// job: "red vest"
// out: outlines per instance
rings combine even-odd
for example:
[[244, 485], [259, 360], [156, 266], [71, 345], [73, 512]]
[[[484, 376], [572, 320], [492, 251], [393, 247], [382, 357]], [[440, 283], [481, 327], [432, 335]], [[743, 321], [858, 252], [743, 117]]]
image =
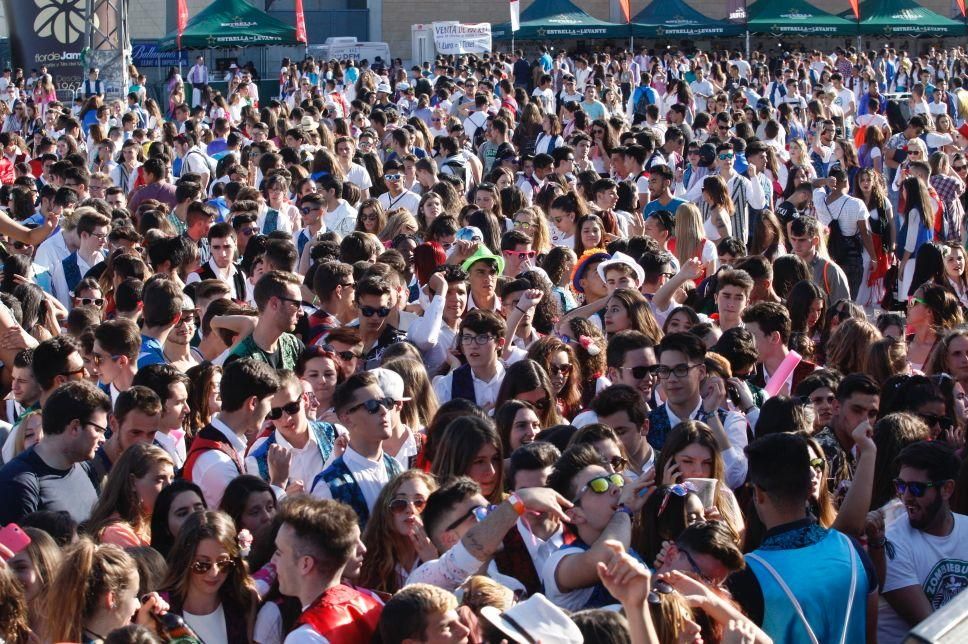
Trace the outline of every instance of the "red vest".
[[235, 450], [220, 431], [207, 424], [196, 436], [192, 442], [184, 464], [181, 471], [181, 476], [184, 480], [192, 481], [192, 473], [195, 463], [202, 454], [211, 450], [217, 450], [227, 455], [238, 468], [240, 475], [244, 473], [244, 466]]
[[382, 608], [381, 604], [371, 596], [362, 593], [345, 585], [337, 585], [327, 590], [304, 611], [298, 620], [297, 625], [309, 625], [317, 632], [322, 635], [332, 644], [354, 644], [370, 642], [376, 632]]

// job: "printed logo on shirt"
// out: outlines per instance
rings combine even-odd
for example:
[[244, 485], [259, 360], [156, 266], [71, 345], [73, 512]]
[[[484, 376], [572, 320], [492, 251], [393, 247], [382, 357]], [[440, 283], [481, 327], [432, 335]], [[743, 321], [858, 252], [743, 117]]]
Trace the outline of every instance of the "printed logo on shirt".
[[934, 610], [938, 610], [946, 604], [968, 586], [968, 561], [953, 559], [944, 559], [937, 563], [928, 575], [923, 585], [924, 592]]

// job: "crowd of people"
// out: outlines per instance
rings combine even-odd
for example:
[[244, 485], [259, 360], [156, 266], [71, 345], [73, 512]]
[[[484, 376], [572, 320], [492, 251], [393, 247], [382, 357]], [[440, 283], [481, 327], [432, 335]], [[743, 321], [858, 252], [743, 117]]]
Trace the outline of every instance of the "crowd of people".
[[46, 69], [0, 77], [0, 257], [0, 445], [0, 639], [5, 642], [397, 643], [578, 642], [632, 644], [898, 641], [968, 587], [968, 348], [965, 210], [968, 169], [968, 58], [960, 47], [914, 51], [883, 49], [783, 52], [608, 50], [585, 54], [551, 50], [439, 58], [407, 70], [399, 61], [284, 61], [277, 92], [259, 91], [254, 68], [229, 67], [226, 95], [212, 88], [204, 56], [183, 75], [172, 69], [159, 102], [135, 68], [125, 97], [108, 97], [94, 68], [73, 106], [37, 90], [52, 84]]

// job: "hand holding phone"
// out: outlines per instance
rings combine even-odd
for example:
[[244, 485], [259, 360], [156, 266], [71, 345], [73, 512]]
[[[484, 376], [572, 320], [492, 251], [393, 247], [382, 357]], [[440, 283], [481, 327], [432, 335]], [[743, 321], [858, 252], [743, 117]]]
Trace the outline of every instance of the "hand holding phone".
[[31, 542], [30, 538], [16, 523], [11, 523], [0, 530], [0, 559], [8, 560], [28, 546]]

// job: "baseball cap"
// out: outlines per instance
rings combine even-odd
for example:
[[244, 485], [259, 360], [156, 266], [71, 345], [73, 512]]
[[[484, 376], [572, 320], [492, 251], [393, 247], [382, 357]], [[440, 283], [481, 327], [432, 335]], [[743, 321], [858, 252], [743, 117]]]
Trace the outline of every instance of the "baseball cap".
[[391, 370], [383, 368], [377, 368], [370, 371], [376, 378], [381, 389], [386, 397], [388, 397], [398, 402], [410, 401], [412, 397], [404, 396], [405, 386], [402, 377], [397, 373]]

